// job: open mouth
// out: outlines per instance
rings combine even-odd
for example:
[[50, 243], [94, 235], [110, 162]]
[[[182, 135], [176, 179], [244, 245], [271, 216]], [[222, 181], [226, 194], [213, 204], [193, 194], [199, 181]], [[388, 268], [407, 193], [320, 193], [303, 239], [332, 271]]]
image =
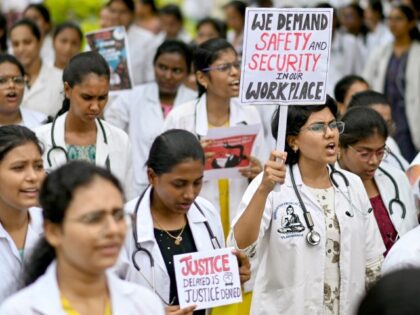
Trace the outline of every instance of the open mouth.
[[328, 144], [327, 144], [326, 148], [328, 153], [331, 154], [336, 154], [336, 147], [337, 147], [335, 143], [330, 143]]
[[10, 101], [16, 101], [18, 96], [17, 97], [17, 93], [12, 91], [10, 93], [9, 91], [6, 95], [7, 100]]
[[240, 81], [238, 80], [234, 80], [236, 81], [231, 81], [233, 82], [229, 83], [229, 86], [236, 87], [234, 88], [239, 88]]

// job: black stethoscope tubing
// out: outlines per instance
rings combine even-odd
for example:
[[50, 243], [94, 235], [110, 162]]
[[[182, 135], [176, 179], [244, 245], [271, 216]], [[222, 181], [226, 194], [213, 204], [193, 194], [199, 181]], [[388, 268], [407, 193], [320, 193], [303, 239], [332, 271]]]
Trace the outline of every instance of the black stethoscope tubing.
[[405, 219], [406, 215], [406, 209], [405, 205], [400, 199], [399, 189], [396, 181], [389, 172], [385, 171], [383, 168], [379, 167], [377, 168], [388, 177], [394, 187], [395, 193], [395, 197], [389, 201], [388, 206], [390, 214], [393, 215], [394, 211], [393, 210], [393, 205], [395, 204], [401, 207], [401, 212], [402, 210], [401, 217], [403, 219]]
[[[47, 161], [50, 167], [52, 167], [51, 157], [52, 151], [53, 153], [55, 149], [63, 153], [67, 161], [69, 160], [67, 150], [61, 146], [57, 145], [54, 138], [55, 126], [57, 118], [57, 117], [53, 120], [52, 124], [50, 136], [51, 136], [51, 142], [52, 146], [47, 152]], [[104, 141], [105, 144], [108, 145], [108, 141], [104, 127], [100, 119], [98, 117], [97, 120], [100, 128], [103, 135]], [[110, 165], [109, 156], [108, 156], [105, 163], [107, 169], [111, 171]]]
[[[289, 168], [292, 185], [296, 196], [297, 196], [300, 206], [303, 212], [304, 219], [307, 227], [308, 227], [309, 231], [306, 236], [307, 244], [314, 246], [319, 245], [321, 238], [320, 234], [314, 229], [314, 223], [312, 217], [310, 213], [307, 209], [305, 205], [297, 188], [293, 172], [293, 168], [292, 165], [289, 165]], [[349, 182], [345, 175], [337, 170], [330, 164], [331, 172], [330, 177], [331, 181], [335, 187], [339, 188], [338, 182], [334, 179], [334, 175], [338, 174], [343, 180], [348, 190], [349, 188]], [[348, 211], [346, 211], [346, 215], [353, 218], [353, 215]], [[350, 204], [350, 199], [349, 202]]]
[[[131, 256], [132, 261], [134, 266], [137, 271], [141, 272], [141, 268], [137, 263], [135, 258], [138, 252], [144, 252], [149, 259], [152, 270], [154, 269], [155, 265], [154, 257], [152, 255], [149, 250], [141, 246], [140, 242], [138, 242], [137, 225], [137, 217], [140, 204], [149, 188], [149, 185], [142, 193], [138, 199], [136, 203], [135, 208], [133, 219], [132, 235], [134, 240], [134, 243], [136, 248], [133, 252]], [[210, 238], [213, 248], [216, 249], [222, 248], [218, 240], [212, 230], [207, 220], [204, 223]], [[195, 207], [199, 210], [201, 214], [205, 217], [203, 210], [201, 208], [195, 200], [193, 203]], [[158, 294], [162, 301], [167, 305], [171, 305], [173, 303], [166, 303], [164, 299]], [[152, 288], [157, 294], [156, 288], [152, 287]]]

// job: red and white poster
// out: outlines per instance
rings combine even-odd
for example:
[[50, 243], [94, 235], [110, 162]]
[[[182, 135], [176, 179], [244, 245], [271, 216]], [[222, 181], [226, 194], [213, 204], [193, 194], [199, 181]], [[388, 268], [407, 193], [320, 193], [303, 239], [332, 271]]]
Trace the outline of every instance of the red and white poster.
[[246, 157], [250, 156], [260, 125], [246, 125], [227, 128], [219, 128], [209, 129], [206, 140], [212, 140], [204, 149], [207, 157], [204, 170], [204, 178], [207, 179], [232, 178], [238, 178], [242, 177], [239, 169], [250, 166], [250, 160]]
[[102, 55], [107, 62], [109, 66], [111, 74], [110, 77], [110, 91], [116, 91], [127, 90], [133, 87], [130, 70], [130, 60], [128, 51], [128, 43], [125, 28], [121, 26], [116, 27], [103, 29], [86, 34], [86, 38], [90, 48], [92, 51], [96, 51]]
[[285, 9], [275, 8], [247, 8], [246, 12], [242, 61], [240, 96], [241, 102], [245, 104], [306, 105], [321, 104], [325, 102], [326, 96], [326, 83], [329, 63], [332, 31], [333, 11], [327, 8], [323, 9], [310, 8], [306, 9], [290, 8]]
[[178, 294], [179, 305], [182, 308], [192, 305], [196, 305], [196, 310], [211, 308], [213, 307], [238, 303], [242, 301], [242, 295], [237, 257], [232, 252], [233, 248], [224, 248], [210, 251], [203, 251], [179, 255], [174, 255], [174, 263]]

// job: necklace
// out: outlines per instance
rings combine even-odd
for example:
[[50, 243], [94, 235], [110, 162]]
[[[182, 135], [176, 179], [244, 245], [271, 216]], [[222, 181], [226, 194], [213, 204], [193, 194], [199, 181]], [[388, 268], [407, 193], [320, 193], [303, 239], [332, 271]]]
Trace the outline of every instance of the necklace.
[[153, 217], [155, 222], [156, 222], [157, 226], [163, 231], [170, 237], [175, 240], [175, 242], [174, 240], [175, 245], [179, 246], [183, 240], [182, 235], [186, 226], [187, 223], [184, 224], [180, 232], [177, 236], [172, 235], [169, 231], [164, 229], [159, 223], [155, 217]]

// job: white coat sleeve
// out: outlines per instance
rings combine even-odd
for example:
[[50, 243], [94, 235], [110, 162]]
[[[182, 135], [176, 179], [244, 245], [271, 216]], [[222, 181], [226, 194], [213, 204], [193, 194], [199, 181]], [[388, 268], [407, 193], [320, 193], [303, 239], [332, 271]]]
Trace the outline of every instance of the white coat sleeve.
[[259, 244], [264, 236], [271, 223], [272, 211], [272, 201], [273, 193], [270, 193], [266, 201], [265, 207], [259, 230], [259, 234], [255, 242], [247, 247], [242, 249], [238, 247], [234, 234], [233, 229], [242, 214], [245, 210], [261, 182], [263, 173], [260, 173], [250, 184], [244, 194], [238, 208], [238, 214], [233, 220], [231, 225], [232, 227], [228, 236], [227, 241], [228, 246], [232, 246], [239, 250], [244, 252], [251, 258], [255, 257], [258, 251]]
[[105, 120], [111, 124], [123, 130], [128, 134], [129, 123], [130, 111], [129, 92], [122, 92], [122, 94], [117, 97], [113, 102], [109, 104], [105, 111], [104, 116]]
[[378, 257], [382, 257], [386, 249], [383, 242], [382, 238], [380, 234], [378, 225], [374, 216], [370, 201], [366, 192], [363, 183], [359, 177], [353, 177], [357, 182], [353, 184], [356, 188], [360, 207], [363, 217], [365, 236], [366, 243], [365, 244], [365, 250], [366, 264], [370, 261], [376, 260]]
[[136, 187], [134, 178], [134, 174], [133, 157], [131, 144], [128, 140], [126, 146], [125, 159], [125, 165], [126, 165], [124, 181], [124, 189], [127, 200], [130, 200], [134, 198], [140, 193], [138, 187]]

